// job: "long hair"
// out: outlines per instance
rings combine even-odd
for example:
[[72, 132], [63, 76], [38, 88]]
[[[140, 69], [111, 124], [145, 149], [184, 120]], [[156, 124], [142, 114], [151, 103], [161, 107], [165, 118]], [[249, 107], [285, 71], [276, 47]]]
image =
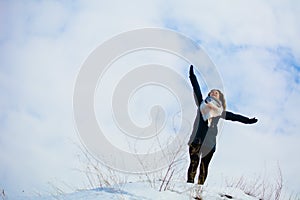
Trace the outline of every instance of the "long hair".
[[226, 101], [223, 93], [218, 89], [212, 89], [209, 93], [209, 95], [210, 97], [210, 93], [214, 90], [218, 91], [220, 95], [218, 96], [220, 96], [220, 100], [222, 103], [224, 111], [226, 110]]

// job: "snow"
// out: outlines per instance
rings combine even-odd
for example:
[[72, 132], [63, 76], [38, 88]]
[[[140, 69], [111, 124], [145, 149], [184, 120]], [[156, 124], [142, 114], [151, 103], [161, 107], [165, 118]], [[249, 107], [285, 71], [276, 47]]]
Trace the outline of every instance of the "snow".
[[[151, 187], [149, 182], [135, 182], [131, 183], [126, 183], [121, 185], [117, 185], [112, 187], [105, 187], [88, 190], [79, 190], [75, 192], [68, 194], [64, 194], [48, 196], [25, 197], [19, 198], [25, 200], [54, 200], [52, 199], [61, 200], [121, 200], [167, 200], [171, 199], [176, 200], [180, 200], [195, 199], [194, 197], [196, 192], [199, 191], [199, 187], [194, 184], [189, 184], [182, 182], [178, 182], [170, 183], [168, 189], [160, 192], [158, 187]], [[229, 199], [238, 200], [259, 200], [246, 194], [242, 191], [238, 189], [229, 187], [221, 188], [215, 187], [207, 187], [203, 186], [201, 194], [203, 200], [225, 200]], [[159, 186], [159, 183], [155, 185]], [[8, 196], [7, 199], [11, 199]]]

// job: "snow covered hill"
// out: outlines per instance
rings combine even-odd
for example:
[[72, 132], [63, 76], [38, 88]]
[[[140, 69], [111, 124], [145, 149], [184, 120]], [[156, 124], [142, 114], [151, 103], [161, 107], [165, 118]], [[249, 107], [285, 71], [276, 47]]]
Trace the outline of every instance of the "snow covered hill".
[[[120, 186], [110, 187], [106, 187], [89, 190], [82, 190], [72, 193], [68, 194], [64, 194], [56, 196], [30, 197], [24, 198], [23, 196], [20, 200], [59, 200], [122, 200], [181, 200], [195, 199], [194, 196], [198, 193], [196, 185], [190, 185], [186, 183], [176, 183], [170, 184], [170, 188], [165, 191], [159, 192], [159, 188], [152, 188], [148, 182], [137, 182], [133, 183], [127, 183]], [[234, 188], [218, 188], [204, 187], [201, 194], [203, 200], [225, 200], [229, 199], [238, 200], [259, 200], [246, 194], [242, 191], [238, 189]]]

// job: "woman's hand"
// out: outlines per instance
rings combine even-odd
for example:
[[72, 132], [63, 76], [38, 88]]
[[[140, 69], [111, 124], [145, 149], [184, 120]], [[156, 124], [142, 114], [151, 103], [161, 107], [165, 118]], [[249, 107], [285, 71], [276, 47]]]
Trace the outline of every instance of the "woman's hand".
[[255, 117], [248, 120], [249, 125], [250, 124], [253, 124], [257, 122], [259, 120], [255, 118]]
[[194, 65], [190, 65], [190, 69], [189, 73], [190, 75], [194, 75], [193, 66]]

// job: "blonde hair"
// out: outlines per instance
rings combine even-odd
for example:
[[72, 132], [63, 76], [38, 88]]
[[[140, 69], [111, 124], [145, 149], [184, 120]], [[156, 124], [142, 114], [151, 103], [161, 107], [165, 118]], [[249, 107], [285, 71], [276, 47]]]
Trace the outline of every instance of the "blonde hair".
[[226, 101], [223, 93], [218, 89], [212, 89], [209, 93], [208, 95], [210, 96], [210, 93], [215, 90], [219, 92], [219, 98], [222, 103], [224, 111], [226, 110]]

